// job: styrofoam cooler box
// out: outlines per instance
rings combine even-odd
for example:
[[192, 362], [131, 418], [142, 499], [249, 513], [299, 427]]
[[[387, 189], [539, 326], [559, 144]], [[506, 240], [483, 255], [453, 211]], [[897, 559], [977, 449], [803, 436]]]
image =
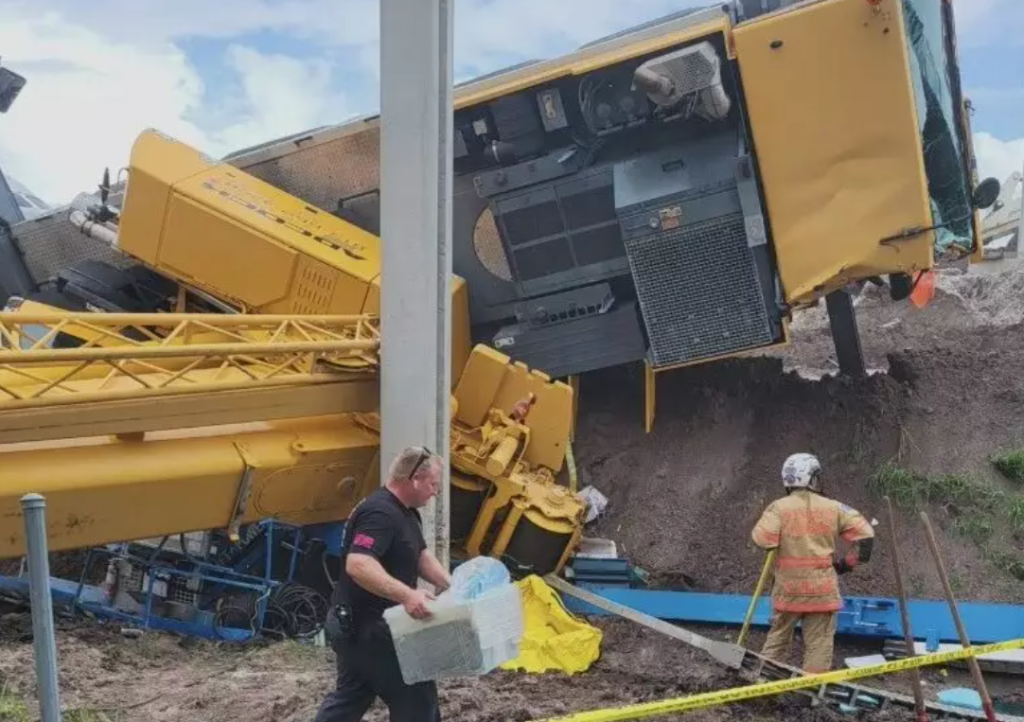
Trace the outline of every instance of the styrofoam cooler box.
[[408, 684], [451, 677], [483, 675], [519, 655], [519, 646], [523, 631], [523, 616], [520, 589], [512, 583], [487, 592], [474, 600], [458, 600], [442, 595], [430, 607], [433, 617], [424, 621], [411, 618], [400, 605], [386, 609], [384, 617], [390, 629], [404, 681]]

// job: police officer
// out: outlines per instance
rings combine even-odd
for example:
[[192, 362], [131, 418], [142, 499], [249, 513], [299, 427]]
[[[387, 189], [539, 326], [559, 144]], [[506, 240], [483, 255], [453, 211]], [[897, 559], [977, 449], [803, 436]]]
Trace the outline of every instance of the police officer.
[[391, 722], [440, 722], [436, 684], [430, 681], [407, 686], [403, 680], [389, 628], [383, 618], [384, 609], [399, 604], [417, 620], [430, 617], [428, 602], [434, 598], [428, 591], [415, 588], [420, 577], [442, 592], [452, 583], [448, 572], [426, 546], [418, 510], [440, 491], [443, 460], [425, 447], [409, 447], [392, 462], [386, 484], [359, 502], [346, 524], [341, 553], [342, 570], [334, 591], [325, 629], [337, 657], [337, 688], [326, 696], [314, 722], [355, 722], [361, 719], [378, 696], [388, 706]]

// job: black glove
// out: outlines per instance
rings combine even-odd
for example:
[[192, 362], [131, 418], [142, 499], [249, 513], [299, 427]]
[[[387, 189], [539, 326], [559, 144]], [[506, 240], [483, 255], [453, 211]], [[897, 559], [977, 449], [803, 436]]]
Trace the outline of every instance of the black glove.
[[844, 575], [854, 570], [849, 566], [845, 559], [843, 559], [839, 561], [833, 561], [833, 565], [834, 569], [838, 575]]

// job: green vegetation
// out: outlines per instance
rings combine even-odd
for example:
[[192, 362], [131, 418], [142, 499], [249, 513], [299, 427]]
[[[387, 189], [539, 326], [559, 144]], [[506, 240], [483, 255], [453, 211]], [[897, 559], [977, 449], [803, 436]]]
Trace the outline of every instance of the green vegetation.
[[1007, 508], [1007, 512], [1013, 530], [1015, 534], [1024, 535], [1024, 496], [1017, 496], [1012, 499]]
[[995, 455], [991, 459], [991, 460], [996, 469], [1007, 478], [1018, 483], [1024, 483], [1024, 450], [1017, 450]]
[[1004, 493], [971, 476], [958, 474], [949, 474], [938, 476], [924, 476], [901, 467], [892, 461], [883, 465], [869, 481], [873, 492], [881, 496], [888, 495], [896, 506], [906, 511], [913, 511], [922, 504], [932, 504], [951, 507], [960, 512], [995, 512], [1005, 498]]
[[879, 469], [869, 482], [871, 490], [879, 496], [889, 496], [893, 503], [898, 507], [905, 510], [913, 510], [920, 495], [920, 490], [924, 482], [924, 478], [910, 471], [899, 466], [893, 461], [889, 461]]
[[972, 515], [957, 517], [953, 523], [953, 529], [959, 535], [973, 541], [977, 546], [982, 546], [991, 539], [994, 533], [994, 529], [991, 520], [981, 515], [973, 514]]
[[[878, 496], [888, 495], [895, 506], [906, 512], [911, 512], [930, 505], [942, 507], [947, 513], [950, 520], [948, 528], [955, 534], [972, 542], [982, 550], [990, 563], [999, 570], [1024, 582], [1024, 555], [1014, 551], [1007, 553], [991, 548], [999, 545], [990, 544], [1000, 530], [1007, 527], [1012, 534], [1024, 537], [1024, 495], [1008, 496], [1004, 491], [970, 474], [923, 475], [900, 466], [895, 460], [882, 465], [870, 480], [871, 491]], [[1019, 462], [1024, 476], [1024, 452], [1019, 452], [1014, 459], [1007, 460], [1000, 470], [1008, 469]]]
[[9, 690], [5, 685], [0, 688], [0, 722], [32, 722], [28, 709], [22, 699]]
[[1024, 558], [1019, 554], [1009, 554], [1001, 552], [989, 554], [988, 560], [996, 568], [1020, 581], [1024, 582]]

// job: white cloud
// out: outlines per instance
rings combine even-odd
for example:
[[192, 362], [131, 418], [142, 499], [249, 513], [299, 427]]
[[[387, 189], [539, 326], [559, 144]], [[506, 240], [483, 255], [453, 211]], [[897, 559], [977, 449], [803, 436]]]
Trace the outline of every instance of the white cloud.
[[[50, 202], [60, 203], [95, 185], [104, 167], [125, 165], [133, 139], [146, 127], [156, 127], [215, 156], [243, 147], [376, 109], [379, 74], [379, 13], [377, 0], [180, 0], [107, 0], [83, 6], [78, 0], [0, 0], [0, 50], [6, 64], [28, 76], [29, 83], [8, 115], [0, 116], [0, 165]], [[467, 78], [533, 57], [551, 57], [620, 29], [695, 5], [708, 5], [707, 0], [645, 0], [632, 6], [612, 0], [456, 0], [456, 77]], [[200, 74], [177, 43], [190, 38], [205, 38], [224, 42], [223, 67], [235, 84], [206, 91]], [[974, 0], [956, 3], [960, 34], [981, 35], [999, 18], [1024, 8], [1020, 0]], [[978, 134], [982, 173], [1001, 176], [1021, 158], [1020, 146]], [[302, 41], [309, 52], [303, 57], [262, 53], [243, 44], [247, 33], [272, 32]], [[984, 89], [990, 96], [1002, 90]], [[338, 93], [339, 84], [351, 92]]]
[[[237, 148], [342, 119], [348, 112], [343, 97], [330, 89], [331, 69], [325, 62], [262, 54], [242, 46], [228, 46], [224, 63], [239, 77], [238, 91], [225, 97], [205, 98], [202, 80], [183, 52], [169, 41], [154, 41], [144, 45], [114, 40], [82, 25], [68, 18], [55, 12], [39, 13], [26, 5], [0, 2], [0, 44], [6, 65], [28, 77], [28, 83], [7, 115], [0, 116], [0, 166], [47, 201], [56, 204], [67, 202], [78, 192], [95, 188], [106, 165], [115, 170], [127, 164], [132, 143], [141, 131], [151, 126], [216, 156]], [[220, 119], [213, 128], [206, 119]]]
[[71, 24], [54, 14], [18, 14], [0, 6], [0, 43], [6, 64], [28, 76], [28, 83], [9, 112], [0, 118], [0, 161], [8, 171], [49, 202], [64, 202], [80, 191], [97, 185], [104, 166], [124, 164], [134, 137], [147, 126], [155, 125], [189, 143], [201, 142], [203, 138], [197, 127], [182, 118], [197, 107], [204, 86], [182, 53], [170, 45], [157, 45], [144, 50], [111, 42], [90, 31]]
[[978, 174], [981, 179], [992, 176], [1002, 182], [1012, 173], [1024, 171], [1024, 138], [1011, 141], [1003, 141], [986, 132], [979, 132], [974, 135], [975, 152], [978, 164]]
[[213, 143], [226, 151], [259, 143], [288, 134], [305, 130], [327, 122], [339, 122], [353, 113], [346, 106], [344, 97], [332, 90], [332, 66], [326, 59], [305, 61], [282, 55], [266, 55], [244, 46], [232, 45], [227, 49], [226, 62], [242, 79], [242, 119], [212, 133]]
[[986, 46], [998, 40], [1013, 45], [1020, 45], [1023, 35], [1021, 31], [1024, 26], [1024, 4], [1017, 0], [963, 0], [953, 3], [958, 41], [958, 45], [964, 48], [973, 48]]

